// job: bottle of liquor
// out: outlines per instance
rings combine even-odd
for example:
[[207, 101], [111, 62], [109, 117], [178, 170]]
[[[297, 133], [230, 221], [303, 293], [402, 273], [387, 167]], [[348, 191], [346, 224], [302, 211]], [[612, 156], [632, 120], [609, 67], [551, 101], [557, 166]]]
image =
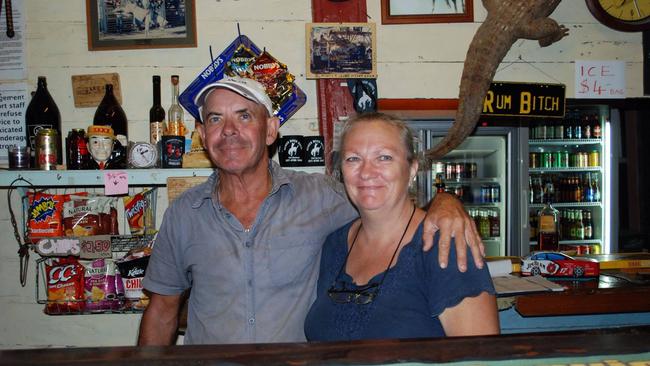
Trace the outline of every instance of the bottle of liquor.
[[499, 216], [498, 211], [494, 210], [491, 210], [489, 214], [490, 232], [490, 237], [500, 237], [500, 220]]
[[[150, 143], [156, 146], [159, 153], [158, 156], [162, 158], [160, 142], [163, 134], [165, 119], [165, 110], [161, 104], [161, 92], [160, 88], [161, 80], [159, 75], [155, 75], [152, 77], [153, 89], [153, 103], [150, 109], [149, 114]], [[161, 164], [155, 164], [158, 166]]]
[[594, 238], [593, 224], [591, 216], [591, 212], [588, 210], [584, 210], [583, 213], [584, 238], [586, 240], [590, 240]]
[[592, 138], [591, 127], [591, 119], [589, 115], [585, 115], [584, 118], [584, 122], [582, 128], [582, 138], [587, 139], [588, 139]]
[[594, 202], [600, 202], [601, 200], [601, 192], [599, 186], [598, 176], [595, 172], [594, 174], [593, 183], [593, 188]]
[[602, 135], [601, 126], [598, 115], [594, 114], [592, 118], [593, 120], [592, 133], [592, 137], [596, 139], [600, 139]]
[[58, 108], [47, 88], [46, 76], [38, 76], [37, 89], [32, 98], [25, 112], [25, 119], [26, 127], [25, 131], [26, 143], [31, 149], [31, 166], [35, 166], [35, 138], [39, 130], [48, 128], [56, 130], [58, 134], [57, 149], [57, 164], [63, 164], [62, 158], [61, 117]]
[[167, 125], [165, 129], [165, 135], [181, 136], [185, 136], [185, 128], [183, 120], [183, 110], [178, 103], [179, 89], [179, 75], [172, 75], [171, 78], [172, 89], [171, 104], [168, 110], [167, 117]]
[[98, 125], [108, 126], [112, 128], [117, 139], [125, 148], [128, 140], [128, 124], [126, 115], [114, 95], [112, 84], [105, 84], [105, 94], [94, 115], [93, 124]]
[[573, 112], [571, 111], [567, 111], [567, 116], [565, 121], [564, 134], [564, 138], [567, 139], [573, 139], [573, 132], [574, 128], [573, 127]]
[[436, 176], [435, 181], [436, 193], [445, 192], [445, 186], [444, 182], [442, 178], [442, 174], [440, 173], [439, 172]]
[[576, 113], [575, 119], [575, 123], [573, 131], [573, 138], [576, 139], [581, 139], [583, 138], [582, 133], [582, 118]]
[[548, 201], [539, 213], [538, 220], [538, 240], [539, 250], [546, 250], [555, 251], [559, 250], [559, 212], [552, 206], [550, 201]]
[[576, 220], [575, 218], [576, 224], [576, 240], [584, 240], [585, 238], [585, 230], [582, 213], [582, 210], [576, 210]]
[[490, 236], [490, 223], [487, 212], [482, 210], [479, 215], [480, 217], [479, 223], [480, 223], [478, 228], [479, 230], [479, 234], [482, 239], [488, 239]]
[[590, 173], [587, 173], [586, 176], [588, 178], [583, 181], [585, 183], [584, 186], [583, 190], [585, 199], [585, 202], [594, 202], [594, 191]]

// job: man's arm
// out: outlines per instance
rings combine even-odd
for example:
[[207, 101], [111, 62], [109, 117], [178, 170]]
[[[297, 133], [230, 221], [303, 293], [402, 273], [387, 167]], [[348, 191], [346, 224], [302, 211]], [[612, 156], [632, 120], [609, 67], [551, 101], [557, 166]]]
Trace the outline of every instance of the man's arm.
[[483, 268], [484, 247], [473, 220], [466, 212], [461, 202], [452, 194], [442, 192], [436, 194], [428, 209], [424, 222], [423, 229], [423, 235], [424, 249], [427, 250], [431, 249], [433, 245], [433, 237], [438, 230], [440, 231], [439, 250], [439, 256], [438, 260], [441, 267], [446, 268], [449, 255], [451, 237], [455, 238], [458, 268], [461, 272], [465, 272], [467, 268], [466, 250], [465, 245], [469, 246], [475, 263], [478, 268]]
[[181, 300], [181, 295], [172, 295], [170, 296], [150, 293], [150, 302], [143, 314], [140, 325], [138, 344], [139, 346], [148, 345], [173, 345], [175, 338], [178, 325], [178, 317]]

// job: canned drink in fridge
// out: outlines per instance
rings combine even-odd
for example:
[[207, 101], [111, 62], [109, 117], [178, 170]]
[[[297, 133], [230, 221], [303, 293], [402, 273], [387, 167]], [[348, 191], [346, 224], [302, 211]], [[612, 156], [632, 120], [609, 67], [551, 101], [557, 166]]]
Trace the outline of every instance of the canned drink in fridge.
[[593, 151], [591, 151], [588, 156], [588, 165], [591, 167], [596, 167], [600, 166], [600, 156], [599, 151], [595, 150]]
[[446, 165], [445, 179], [448, 180], [455, 180], [456, 178], [456, 165], [455, 163], [447, 162]]
[[560, 162], [559, 166], [563, 168], [569, 167], [569, 155], [568, 151], [561, 151], [560, 154]]
[[464, 188], [462, 185], [458, 185], [453, 188], [453, 192], [458, 198], [462, 200], [464, 196]]
[[593, 244], [591, 245], [590, 246], [590, 254], [600, 254], [601, 252], [601, 248], [599, 244]]
[[544, 168], [548, 168], [552, 167], [552, 154], [548, 152], [545, 152], [541, 153], [541, 167]]
[[480, 202], [483, 203], [490, 203], [491, 201], [491, 190], [490, 186], [486, 185], [482, 185], [481, 188], [481, 198]]
[[57, 143], [58, 135], [56, 129], [42, 129], [37, 133], [36, 140], [36, 154], [35, 152], [36, 160], [36, 165], [39, 170], [55, 170], [57, 161]]
[[490, 186], [490, 202], [500, 202], [500, 186], [497, 184], [495, 184]]
[[470, 178], [476, 178], [478, 175], [478, 168], [477, 163], [470, 163]]
[[456, 166], [456, 176], [457, 180], [459, 180], [465, 178], [466, 178], [465, 171], [465, 164], [463, 163], [457, 163]]
[[585, 255], [590, 254], [591, 250], [590, 251], [591, 246], [589, 245], [577, 245], [576, 247], [577, 255]]
[[586, 152], [582, 152], [581, 154], [582, 158], [582, 162], [581, 167], [588, 167], [589, 165], [589, 154]]
[[540, 166], [540, 153], [532, 152], [533, 153], [529, 153], [529, 168], [539, 168]]
[[561, 155], [562, 153], [558, 151], [559, 152], [553, 152], [552, 155], [552, 167], [556, 168], [560, 168], [561, 166]]

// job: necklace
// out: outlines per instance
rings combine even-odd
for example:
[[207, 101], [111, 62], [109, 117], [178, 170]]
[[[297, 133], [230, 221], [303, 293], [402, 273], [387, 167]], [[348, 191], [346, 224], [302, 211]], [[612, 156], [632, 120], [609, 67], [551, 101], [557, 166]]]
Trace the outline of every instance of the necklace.
[[407, 231], [415, 212], [415, 206], [414, 206], [408, 222], [399, 241], [384, 273], [379, 283], [369, 283], [357, 289], [348, 289], [345, 282], [338, 279], [346, 265], [359, 233], [362, 227], [362, 222], [356, 233], [346, 257], [331, 286], [327, 292], [331, 300], [337, 303], [343, 304], [353, 302], [358, 305], [365, 305], [371, 303], [379, 293], [379, 289], [391, 268], [391, 265], [400, 247], [400, 245]]

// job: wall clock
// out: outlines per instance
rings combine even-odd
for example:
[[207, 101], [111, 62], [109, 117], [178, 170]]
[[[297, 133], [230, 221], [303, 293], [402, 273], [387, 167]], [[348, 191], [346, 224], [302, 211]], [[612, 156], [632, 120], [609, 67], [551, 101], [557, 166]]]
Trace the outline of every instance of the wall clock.
[[650, 0], [585, 0], [590, 11], [594, 16], [598, 20], [605, 25], [616, 30], [630, 32], [636, 32], [650, 29]]

